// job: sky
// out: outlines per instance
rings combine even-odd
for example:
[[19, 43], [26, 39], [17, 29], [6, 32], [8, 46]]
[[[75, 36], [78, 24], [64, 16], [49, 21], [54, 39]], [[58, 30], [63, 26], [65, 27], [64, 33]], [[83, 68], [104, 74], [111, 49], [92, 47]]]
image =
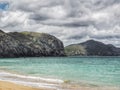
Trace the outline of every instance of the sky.
[[120, 0], [0, 0], [0, 29], [1, 29], [7, 32], [18, 31], [18, 32], [23, 31], [30, 31], [35, 32], [48, 33], [55, 36], [61, 40], [63, 41], [65, 46], [70, 44], [83, 42], [84, 41], [92, 39], [97, 40], [103, 42], [107, 44], [112, 44], [116, 46], [120, 47]]

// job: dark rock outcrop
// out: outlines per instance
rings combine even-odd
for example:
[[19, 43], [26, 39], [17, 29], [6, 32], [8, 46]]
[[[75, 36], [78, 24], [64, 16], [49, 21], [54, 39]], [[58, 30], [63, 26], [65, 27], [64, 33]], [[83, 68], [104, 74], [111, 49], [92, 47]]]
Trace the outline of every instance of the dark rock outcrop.
[[64, 51], [64, 47], [62, 42], [58, 39], [55, 37], [48, 34], [43, 33], [27, 32], [14, 32], [6, 33], [1, 30], [0, 31], [0, 57], [32, 57], [49, 56], [63, 56], [65, 55]]
[[109, 44], [110, 45], [104, 44], [104, 43], [93, 40], [88, 40], [88, 41], [78, 44], [70, 45], [66, 47], [65, 46], [65, 51], [67, 55], [72, 56], [76, 56], [74, 55], [80, 56], [78, 55], [92, 56], [120, 56], [120, 48], [118, 48], [114, 46]]

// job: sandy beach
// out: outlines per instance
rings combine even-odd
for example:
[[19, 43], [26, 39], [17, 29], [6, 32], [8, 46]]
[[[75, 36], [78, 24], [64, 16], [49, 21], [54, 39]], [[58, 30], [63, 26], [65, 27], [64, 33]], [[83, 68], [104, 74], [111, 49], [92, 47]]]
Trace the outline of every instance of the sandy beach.
[[[45, 88], [35, 88], [27, 86], [25, 86], [18, 84], [8, 82], [2, 81], [0, 81], [0, 90], [49, 90]], [[84, 86], [72, 86], [72, 88], [70, 84], [70, 86], [68, 85], [63, 86], [65, 85], [63, 85], [60, 90], [120, 90], [118, 88], [114, 87], [92, 87], [86, 86], [88, 87]], [[56, 89], [48, 89], [51, 90], [58, 90]]]
[[46, 90], [44, 89], [39, 89], [31, 87], [20, 85], [8, 82], [0, 81], [0, 90]]

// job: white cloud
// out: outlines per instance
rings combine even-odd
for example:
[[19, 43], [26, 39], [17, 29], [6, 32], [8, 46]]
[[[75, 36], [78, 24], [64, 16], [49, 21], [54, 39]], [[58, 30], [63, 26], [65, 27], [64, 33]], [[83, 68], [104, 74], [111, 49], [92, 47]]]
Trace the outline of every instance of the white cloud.
[[62, 6], [56, 6], [52, 7], [48, 8], [50, 7], [45, 8], [47, 7], [41, 9], [40, 12], [40, 14], [47, 15], [48, 15], [49, 18], [60, 19], [66, 17], [66, 12]]
[[73, 43], [79, 43], [86, 40], [91, 39], [99, 40], [100, 41], [113, 44], [117, 46], [120, 46], [120, 9], [119, 11], [120, 5], [120, 0], [19, 0], [21, 1], [13, 0], [0, 0], [0, 2], [7, 2], [9, 3], [9, 7], [8, 9], [4, 11], [0, 11], [0, 28], [6, 31], [32, 31], [49, 33], [56, 36], [57, 37], [63, 41], [65, 45], [67, 45]]

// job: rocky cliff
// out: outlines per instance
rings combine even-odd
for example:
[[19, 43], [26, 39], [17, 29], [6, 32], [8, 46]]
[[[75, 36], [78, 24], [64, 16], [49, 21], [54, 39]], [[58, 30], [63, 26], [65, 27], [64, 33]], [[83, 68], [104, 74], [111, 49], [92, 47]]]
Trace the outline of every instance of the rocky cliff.
[[62, 56], [66, 55], [64, 53], [64, 48], [63, 44], [60, 40], [55, 37], [48, 34], [43, 33], [27, 32], [14, 32], [6, 33], [1, 30], [0, 31], [0, 57], [32, 57], [49, 56]]
[[108, 45], [101, 42], [100, 42], [93, 40], [89, 40], [87, 41], [82, 43], [70, 45], [66, 47], [65, 46], [65, 51], [67, 55], [72, 56], [77, 56], [81, 55], [86, 56], [120, 56], [120, 48], [118, 48], [112, 45], [108, 44]]

